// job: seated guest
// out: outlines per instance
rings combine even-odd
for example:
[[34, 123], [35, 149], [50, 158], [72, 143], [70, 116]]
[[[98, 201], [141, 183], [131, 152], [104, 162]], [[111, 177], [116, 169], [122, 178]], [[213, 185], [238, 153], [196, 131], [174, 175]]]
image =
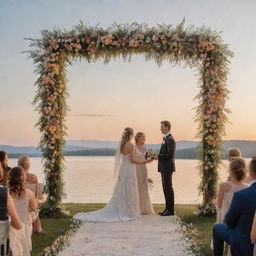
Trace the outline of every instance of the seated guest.
[[37, 203], [34, 195], [33, 192], [28, 189], [25, 188], [25, 175], [23, 169], [19, 168], [20, 167], [16, 167], [12, 169], [11, 170], [9, 174], [9, 184], [10, 194], [14, 200], [14, 205], [15, 203], [16, 210], [22, 222], [25, 226], [25, 231], [27, 240], [26, 241], [23, 245], [25, 250], [29, 251], [28, 252], [32, 250], [32, 244], [31, 240], [32, 232], [32, 223], [31, 218], [30, 211], [35, 211], [37, 208]]
[[233, 157], [241, 157], [241, 151], [237, 148], [229, 148], [228, 151], [228, 161], [230, 162], [231, 161]]
[[[1, 229], [0, 236], [0, 254], [1, 256], [2, 252], [7, 252], [8, 255], [10, 249], [8, 237], [9, 237], [9, 232], [8, 225], [9, 227], [8, 220], [10, 215], [11, 220], [11, 224], [13, 228], [19, 230], [22, 228], [22, 224], [17, 214], [14, 203], [12, 198], [8, 193], [7, 188], [1, 187], [0, 185], [0, 225]], [[1, 171], [1, 166], [0, 169]]]
[[[24, 170], [26, 175], [26, 183], [30, 185], [26, 187], [30, 189], [35, 193], [35, 195], [37, 200], [38, 183], [38, 179], [36, 175], [29, 172], [30, 166], [30, 161], [28, 156], [26, 155], [22, 155], [18, 160], [18, 166]], [[33, 224], [33, 233], [37, 233], [42, 232], [42, 228], [40, 219], [39, 218], [39, 214], [34, 212], [33, 212], [32, 216]]]
[[244, 181], [246, 174], [246, 163], [244, 159], [237, 157], [233, 157], [229, 165], [229, 172], [230, 180], [226, 182], [224, 182], [220, 184], [217, 196], [217, 223], [222, 223], [224, 220], [226, 214], [230, 207], [231, 202], [233, 197], [233, 194], [238, 191], [244, 189], [248, 187], [248, 184], [244, 182]]
[[[219, 223], [214, 225], [213, 230], [213, 234], [214, 256], [223, 256], [223, 246], [225, 241], [231, 246], [231, 250], [232, 256], [253, 256], [253, 244], [251, 243], [250, 234], [254, 216], [256, 208], [256, 170], [251, 168], [250, 169], [250, 175], [253, 181], [254, 181], [250, 187], [234, 193], [230, 208], [227, 213], [224, 222], [226, 223]], [[250, 166], [256, 166], [256, 157], [251, 160]]]
[[[228, 161], [231, 162], [232, 158], [237, 157], [241, 157], [241, 151], [237, 148], [229, 148], [227, 154]], [[229, 175], [227, 179], [229, 182], [230, 178], [230, 172]]]
[[245, 182], [247, 182], [249, 184], [253, 183], [254, 181], [251, 176], [250, 174], [251, 172], [253, 173], [255, 172], [256, 174], [256, 157], [254, 157], [250, 163], [249, 166], [249, 176], [246, 178]]
[[0, 176], [0, 185], [7, 186], [7, 184], [8, 174], [11, 168], [9, 167], [8, 166], [8, 156], [6, 152], [4, 151], [0, 151], [0, 164], [2, 168], [2, 174]]

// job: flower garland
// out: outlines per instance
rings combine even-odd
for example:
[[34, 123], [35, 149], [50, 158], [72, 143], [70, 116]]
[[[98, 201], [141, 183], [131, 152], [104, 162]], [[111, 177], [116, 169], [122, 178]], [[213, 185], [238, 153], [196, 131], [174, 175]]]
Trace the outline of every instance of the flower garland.
[[202, 255], [202, 251], [204, 247], [204, 246], [199, 238], [199, 234], [198, 230], [194, 227], [192, 223], [188, 224], [184, 222], [178, 217], [177, 216], [177, 220], [181, 227], [183, 233], [186, 238], [186, 243], [188, 248], [192, 255], [197, 256], [198, 254], [198, 256]]
[[72, 222], [69, 227], [67, 231], [63, 234], [58, 237], [53, 243], [52, 245], [44, 249], [43, 253], [38, 254], [40, 255], [45, 256], [57, 256], [60, 251], [61, 251], [70, 244], [70, 241], [71, 239], [79, 228], [80, 226], [80, 222], [78, 221], [72, 220]]
[[68, 32], [57, 29], [51, 31], [43, 30], [41, 39], [29, 39], [33, 48], [28, 54], [34, 61], [38, 78], [35, 83], [38, 89], [34, 102], [40, 117], [37, 125], [42, 135], [40, 145], [44, 159], [44, 169], [46, 176], [45, 192], [49, 195], [43, 207], [43, 213], [50, 215], [58, 215], [62, 213], [61, 199], [63, 191], [63, 149], [65, 142], [64, 137], [66, 133], [65, 118], [68, 108], [66, 104], [67, 92], [65, 69], [66, 65], [71, 63], [73, 59], [82, 58], [89, 62], [103, 58], [106, 64], [113, 58], [121, 57], [125, 60], [129, 60], [133, 54], [143, 54], [147, 60], [154, 59], [159, 66], [164, 60], [174, 64], [184, 63], [189, 67], [198, 69], [200, 76], [200, 92], [196, 98], [199, 102], [196, 114], [196, 120], [198, 124], [198, 135], [201, 139], [200, 158], [201, 181], [200, 190], [203, 194], [203, 208], [209, 207], [216, 193], [217, 172], [220, 162], [220, 154], [222, 138], [225, 131], [226, 115], [228, 111], [224, 106], [229, 92], [226, 87], [229, 60], [232, 55], [227, 46], [223, 43], [219, 33], [204, 27], [195, 30], [192, 26], [184, 29], [184, 20], [174, 28], [168, 25], [159, 25], [155, 27], [134, 23], [130, 25], [115, 25], [107, 29], [99, 27], [90, 27], [81, 23]]
[[173, 239], [178, 239], [179, 243], [179, 245], [182, 249], [182, 254], [180, 255], [193, 256], [197, 256], [202, 255], [202, 253], [204, 246], [202, 242], [200, 241], [199, 236], [198, 230], [194, 227], [192, 223], [188, 224], [181, 219], [180, 217], [176, 216], [171, 216], [170, 221], [170, 225], [177, 225], [178, 223], [178, 228], [173, 231], [176, 235], [177, 236]]

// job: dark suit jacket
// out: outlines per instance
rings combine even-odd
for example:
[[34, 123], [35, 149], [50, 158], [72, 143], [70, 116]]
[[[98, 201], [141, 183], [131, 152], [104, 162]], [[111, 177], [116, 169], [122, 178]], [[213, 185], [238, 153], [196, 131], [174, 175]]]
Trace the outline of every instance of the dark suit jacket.
[[256, 183], [253, 183], [250, 187], [234, 193], [233, 199], [229, 210], [226, 215], [225, 220], [226, 224], [227, 224], [231, 231], [230, 244], [235, 247], [239, 247], [239, 249], [245, 253], [242, 255], [252, 255], [253, 246], [251, 245], [250, 234], [255, 213], [256, 207]]
[[176, 145], [175, 141], [172, 135], [170, 133], [166, 138], [165, 142], [161, 145], [160, 151], [158, 157], [158, 171], [161, 172], [174, 172], [175, 170], [175, 166], [174, 157]]

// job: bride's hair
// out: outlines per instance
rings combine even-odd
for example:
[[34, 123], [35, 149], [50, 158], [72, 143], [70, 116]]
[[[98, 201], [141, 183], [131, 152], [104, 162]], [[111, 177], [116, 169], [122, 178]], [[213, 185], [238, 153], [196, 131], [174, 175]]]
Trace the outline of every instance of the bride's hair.
[[124, 146], [129, 140], [130, 136], [134, 134], [134, 132], [132, 128], [128, 127], [126, 128], [125, 128], [123, 132], [121, 141], [120, 146], [120, 151], [122, 154]]

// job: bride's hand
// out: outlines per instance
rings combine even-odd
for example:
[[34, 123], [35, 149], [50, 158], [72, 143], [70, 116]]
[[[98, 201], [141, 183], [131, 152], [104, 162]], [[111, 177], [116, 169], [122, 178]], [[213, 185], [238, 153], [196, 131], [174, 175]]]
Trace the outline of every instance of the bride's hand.
[[155, 159], [149, 159], [144, 162], [146, 163], [150, 163]]

